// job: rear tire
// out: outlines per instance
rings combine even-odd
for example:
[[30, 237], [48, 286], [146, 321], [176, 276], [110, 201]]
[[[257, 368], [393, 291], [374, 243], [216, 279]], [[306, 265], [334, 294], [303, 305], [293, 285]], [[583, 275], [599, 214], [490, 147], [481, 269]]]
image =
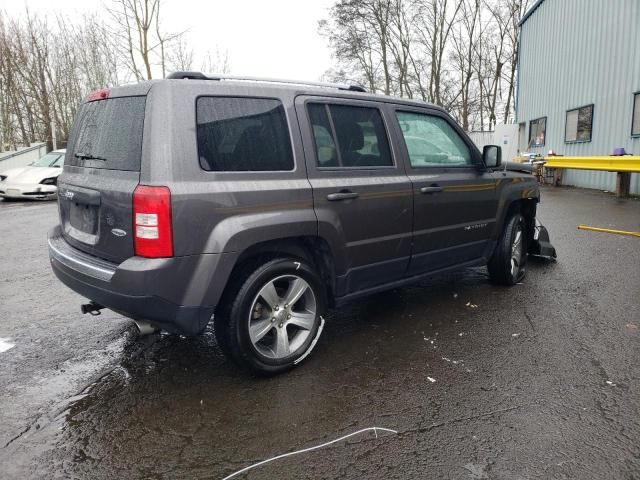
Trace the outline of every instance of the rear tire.
[[311, 265], [303, 260], [292, 258], [277, 258], [258, 266], [240, 270], [230, 284], [230, 292], [225, 295], [225, 301], [214, 318], [214, 330], [218, 343], [225, 354], [241, 367], [260, 375], [273, 375], [287, 371], [308, 355], [315, 345], [326, 306], [326, 291], [322, 281]]
[[528, 244], [527, 246], [526, 223], [525, 218], [519, 212], [508, 218], [506, 225], [488, 265], [489, 276], [492, 282], [502, 285], [511, 286], [521, 281], [524, 277], [526, 272], [527, 252]]

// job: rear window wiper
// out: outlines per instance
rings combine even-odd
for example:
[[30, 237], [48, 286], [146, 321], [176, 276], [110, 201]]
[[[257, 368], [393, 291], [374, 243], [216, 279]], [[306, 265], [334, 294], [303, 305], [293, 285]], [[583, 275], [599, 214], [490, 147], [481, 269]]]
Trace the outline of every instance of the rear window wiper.
[[79, 153], [75, 153], [74, 156], [76, 158], [86, 160], [94, 160], [107, 161], [107, 159], [103, 157], [97, 156], [91, 154]]

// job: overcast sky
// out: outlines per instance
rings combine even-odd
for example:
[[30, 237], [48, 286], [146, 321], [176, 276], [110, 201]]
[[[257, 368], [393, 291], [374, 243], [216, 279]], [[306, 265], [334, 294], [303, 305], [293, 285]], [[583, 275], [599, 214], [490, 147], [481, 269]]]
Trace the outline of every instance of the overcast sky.
[[[218, 48], [228, 51], [232, 73], [238, 75], [267, 76], [293, 79], [316, 80], [333, 64], [325, 39], [320, 37], [317, 32], [318, 21], [327, 17], [328, 9], [335, 0], [163, 0], [165, 31], [180, 31], [188, 29], [187, 40], [199, 54]], [[70, 16], [89, 11], [101, 11], [110, 0], [0, 0], [0, 7], [11, 16], [22, 15], [26, 4], [32, 11], [50, 15], [60, 11]], [[200, 59], [195, 65], [200, 67]]]

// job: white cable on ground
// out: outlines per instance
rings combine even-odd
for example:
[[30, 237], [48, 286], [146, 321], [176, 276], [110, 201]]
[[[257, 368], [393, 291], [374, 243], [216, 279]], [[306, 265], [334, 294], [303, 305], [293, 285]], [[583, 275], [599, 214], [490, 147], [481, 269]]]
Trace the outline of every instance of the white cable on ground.
[[315, 446], [283, 454], [254, 464], [237, 471], [226, 477], [222, 480], [227, 480], [232, 478], [254, 468], [279, 459], [307, 452], [319, 449], [341, 441], [368, 431], [374, 431], [376, 438], [378, 438], [378, 431], [396, 434], [398, 433], [397, 431], [380, 427], [368, 427], [325, 443]]

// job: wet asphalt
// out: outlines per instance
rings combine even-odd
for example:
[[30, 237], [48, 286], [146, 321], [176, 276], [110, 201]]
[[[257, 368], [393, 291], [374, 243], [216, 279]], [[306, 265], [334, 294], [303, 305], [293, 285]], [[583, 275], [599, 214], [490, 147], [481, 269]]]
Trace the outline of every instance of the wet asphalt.
[[16, 345], [0, 354], [0, 478], [157, 479], [190, 478], [222, 478], [263, 459], [320, 444], [367, 427], [391, 428], [399, 433], [368, 432], [318, 450], [277, 460], [234, 478], [269, 479], [327, 478], [530, 479], [640, 479], [640, 242], [638, 238], [576, 230], [578, 223], [640, 232], [640, 199], [623, 200], [595, 191], [545, 188], [538, 218], [548, 227], [559, 257], [558, 263], [530, 262], [524, 283], [508, 289], [489, 284], [485, 268], [473, 269], [363, 299], [327, 316], [326, 329], [313, 354], [295, 370], [276, 378], [256, 380], [222, 358], [211, 332], [192, 338], [160, 334], [138, 338], [131, 322], [109, 311], [96, 318], [79, 314], [80, 297], [59, 283], [48, 268], [45, 232], [57, 222], [56, 204], [0, 202], [0, 342]]

